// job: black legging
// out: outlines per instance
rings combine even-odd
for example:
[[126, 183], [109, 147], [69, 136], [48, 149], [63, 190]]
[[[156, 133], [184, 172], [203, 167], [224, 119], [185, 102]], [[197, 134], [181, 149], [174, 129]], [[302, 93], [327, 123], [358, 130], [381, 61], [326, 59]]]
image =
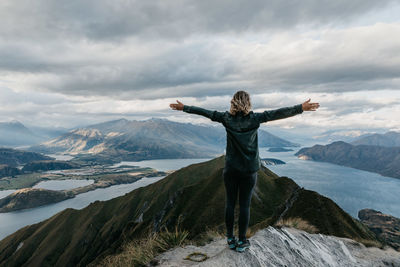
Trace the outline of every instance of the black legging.
[[224, 169], [223, 174], [224, 181], [226, 192], [225, 220], [226, 224], [228, 238], [233, 236], [234, 216], [234, 210], [238, 193], [239, 191], [239, 204], [240, 208], [239, 221], [239, 240], [245, 240], [250, 216], [250, 206], [253, 190], [257, 180], [257, 172], [249, 173], [241, 173], [236, 171]]

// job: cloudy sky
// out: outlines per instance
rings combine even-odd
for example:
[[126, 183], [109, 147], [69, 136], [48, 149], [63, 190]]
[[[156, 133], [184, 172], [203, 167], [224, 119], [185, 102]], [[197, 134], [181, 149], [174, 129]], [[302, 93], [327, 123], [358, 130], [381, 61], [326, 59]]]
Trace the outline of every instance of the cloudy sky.
[[234, 92], [240, 89], [250, 92], [255, 112], [298, 104], [309, 98], [322, 104], [320, 110], [285, 120], [273, 122], [270, 126], [288, 129], [334, 129], [367, 131], [371, 129], [400, 130], [400, 1], [351, 0], [309, 0], [299, 1], [261, 0], [249, 1], [169, 0], [137, 1], [119, 0], [107, 1], [1, 0], [0, 8], [0, 121], [18, 120], [26, 124], [71, 127], [124, 117], [128, 119], [142, 119], [160, 117], [186, 122], [209, 123], [206, 119], [170, 110], [168, 104], [178, 99], [188, 105], [197, 105], [205, 108], [221, 110], [229, 109], [229, 101]]

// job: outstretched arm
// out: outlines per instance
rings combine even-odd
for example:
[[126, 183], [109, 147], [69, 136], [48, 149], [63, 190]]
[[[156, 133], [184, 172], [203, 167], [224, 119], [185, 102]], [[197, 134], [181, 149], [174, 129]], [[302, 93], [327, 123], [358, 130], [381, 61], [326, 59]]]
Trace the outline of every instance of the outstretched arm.
[[177, 99], [177, 104], [170, 104], [170, 107], [175, 110], [180, 110], [185, 112], [190, 113], [201, 115], [206, 117], [212, 120], [213, 121], [222, 122], [224, 113], [216, 111], [213, 111], [198, 107], [185, 105], [179, 101]]
[[310, 103], [311, 99], [308, 99], [308, 100], [301, 104], [296, 105], [291, 107], [287, 107], [269, 111], [265, 111], [261, 113], [256, 113], [257, 116], [260, 122], [261, 123], [285, 118], [300, 114], [304, 111], [317, 111], [315, 110], [319, 108], [319, 103]]

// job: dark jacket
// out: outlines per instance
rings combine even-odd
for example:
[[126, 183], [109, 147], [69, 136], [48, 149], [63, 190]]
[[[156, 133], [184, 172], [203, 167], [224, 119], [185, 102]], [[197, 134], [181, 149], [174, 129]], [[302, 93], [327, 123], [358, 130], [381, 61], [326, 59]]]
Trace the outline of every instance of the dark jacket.
[[223, 124], [226, 130], [227, 136], [226, 151], [225, 168], [236, 170], [242, 172], [256, 172], [260, 167], [260, 161], [258, 147], [258, 129], [261, 123], [290, 117], [303, 112], [301, 104], [290, 107], [281, 108], [276, 110], [266, 111], [259, 113], [255, 113], [251, 110], [246, 116], [241, 111], [234, 116], [227, 111], [223, 112], [209, 110], [194, 106], [190, 106], [184, 105], [183, 111], [196, 114], [201, 115]]

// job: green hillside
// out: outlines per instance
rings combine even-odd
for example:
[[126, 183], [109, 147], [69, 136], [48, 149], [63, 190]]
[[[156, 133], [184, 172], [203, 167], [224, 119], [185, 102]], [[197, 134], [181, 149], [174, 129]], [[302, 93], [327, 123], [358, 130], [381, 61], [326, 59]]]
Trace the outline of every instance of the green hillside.
[[[172, 229], [181, 214], [181, 227], [190, 231], [189, 239], [194, 239], [207, 228], [217, 227], [224, 230], [224, 216], [225, 194], [222, 175], [224, 160], [223, 156], [209, 161], [188, 166], [149, 186], [137, 189], [123, 196], [102, 202], [98, 201], [81, 210], [67, 209], [40, 223], [26, 227], [0, 241], [0, 266], [82, 266], [101, 260], [104, 256], [117, 252], [123, 242], [145, 236], [148, 230], [157, 231], [164, 225]], [[302, 217], [318, 228], [321, 233], [354, 238], [361, 240], [376, 240], [375, 235], [345, 212], [332, 201], [312, 191], [301, 189], [291, 178], [279, 177], [264, 167], [260, 171], [252, 201], [250, 227], [253, 231], [272, 224], [281, 217]]]

